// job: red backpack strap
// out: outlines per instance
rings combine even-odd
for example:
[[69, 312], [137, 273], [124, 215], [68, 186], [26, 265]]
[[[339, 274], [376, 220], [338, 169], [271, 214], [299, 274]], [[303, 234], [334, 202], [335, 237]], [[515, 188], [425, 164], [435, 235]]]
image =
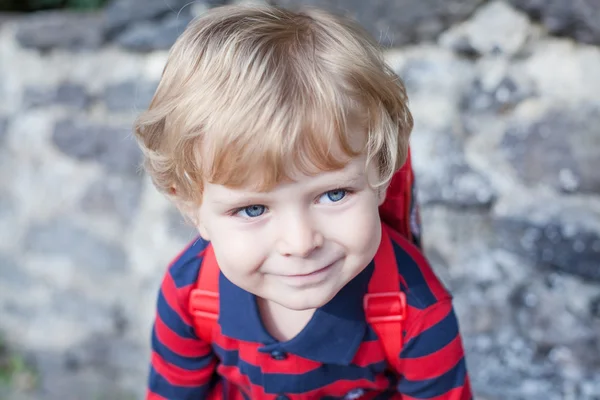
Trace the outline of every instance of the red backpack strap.
[[379, 212], [382, 220], [390, 227], [411, 241], [413, 240], [411, 226], [411, 206], [413, 205], [412, 190], [414, 176], [409, 147], [406, 161], [402, 167], [393, 175], [386, 192], [386, 196], [384, 202], [379, 208]]
[[193, 318], [194, 326], [197, 336], [208, 343], [212, 343], [213, 333], [217, 325], [219, 312], [219, 291], [218, 284], [220, 271], [217, 264], [212, 245], [209, 245], [205, 250], [198, 278], [196, 282], [196, 287], [190, 292], [189, 311]]
[[393, 367], [396, 371], [400, 371], [400, 360], [399, 356], [403, 346], [403, 323], [406, 318], [407, 307], [406, 296], [401, 290], [392, 242], [387, 232], [388, 227], [382, 226], [382, 237], [380, 247], [374, 258], [375, 268], [369, 283], [368, 292], [364, 298], [364, 307], [367, 321], [373, 328], [382, 344], [388, 364]]

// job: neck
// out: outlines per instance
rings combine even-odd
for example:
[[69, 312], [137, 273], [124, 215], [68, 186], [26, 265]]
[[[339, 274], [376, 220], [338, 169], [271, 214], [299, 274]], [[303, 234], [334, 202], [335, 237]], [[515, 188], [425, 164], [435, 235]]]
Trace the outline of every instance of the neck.
[[316, 310], [315, 309], [301, 310], [291, 310], [276, 303], [265, 299], [257, 299], [260, 315], [266, 330], [276, 339], [280, 341], [287, 341], [293, 338], [301, 332], [308, 323]]

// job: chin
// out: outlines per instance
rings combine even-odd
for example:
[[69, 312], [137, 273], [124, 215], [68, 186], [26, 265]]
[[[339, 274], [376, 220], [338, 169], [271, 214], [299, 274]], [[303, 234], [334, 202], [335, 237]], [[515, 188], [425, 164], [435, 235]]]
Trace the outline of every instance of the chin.
[[331, 294], [319, 293], [320, 294], [310, 293], [313, 291], [307, 290], [292, 296], [288, 296], [275, 302], [286, 308], [297, 311], [311, 310], [319, 308], [326, 304], [334, 297], [336, 293]]

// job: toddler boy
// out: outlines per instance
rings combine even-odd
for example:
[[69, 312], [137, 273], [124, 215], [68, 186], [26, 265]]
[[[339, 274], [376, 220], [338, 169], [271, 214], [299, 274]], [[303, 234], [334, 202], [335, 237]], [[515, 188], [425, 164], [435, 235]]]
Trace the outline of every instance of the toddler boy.
[[397, 172], [406, 162], [412, 121], [403, 84], [384, 62], [378, 46], [354, 23], [318, 10], [293, 12], [273, 7], [230, 6], [213, 9], [190, 24], [173, 47], [151, 106], [137, 119], [135, 131], [145, 157], [145, 167], [157, 188], [168, 197], [197, 228], [201, 237], [189, 245], [170, 266], [162, 282], [152, 340], [152, 356], [147, 399], [471, 399], [471, 394], [457, 322], [449, 296], [416, 246], [407, 239], [411, 230], [382, 224], [379, 213], [391, 181], [405, 189], [388, 196], [389, 204], [404, 204], [396, 197], [412, 184]]

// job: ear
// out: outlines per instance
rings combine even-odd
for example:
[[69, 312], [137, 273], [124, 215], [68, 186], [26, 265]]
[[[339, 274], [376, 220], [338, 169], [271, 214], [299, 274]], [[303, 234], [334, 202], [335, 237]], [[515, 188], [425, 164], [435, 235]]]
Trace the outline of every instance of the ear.
[[210, 241], [210, 237], [207, 230], [205, 225], [204, 225], [199, 219], [195, 225], [200, 235], [204, 240], [209, 241]]
[[206, 224], [202, 221], [206, 221], [203, 219], [201, 215], [200, 210], [196, 209], [195, 209], [193, 214], [189, 217], [202, 238], [207, 241], [210, 241], [210, 237]]
[[200, 211], [199, 207], [186, 202], [176, 201], [175, 204], [178, 209], [181, 213], [187, 222], [189, 222], [199, 233], [201, 237], [207, 241], [209, 241], [209, 235], [207, 230], [205, 224], [202, 223], [202, 219], [200, 215]]
[[205, 222], [206, 220], [202, 215], [200, 206], [199, 208], [194, 208], [193, 213], [193, 223], [202, 238], [207, 241], [210, 241], [210, 236]]

